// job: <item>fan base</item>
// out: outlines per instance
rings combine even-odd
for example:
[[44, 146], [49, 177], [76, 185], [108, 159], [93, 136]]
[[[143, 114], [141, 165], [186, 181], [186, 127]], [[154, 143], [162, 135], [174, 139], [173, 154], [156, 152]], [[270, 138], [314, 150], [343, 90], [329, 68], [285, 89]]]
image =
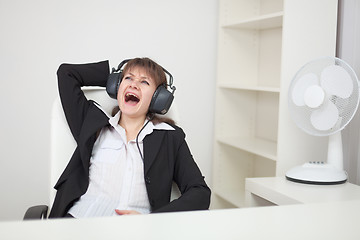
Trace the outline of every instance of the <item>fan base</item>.
[[347, 175], [345, 171], [336, 168], [329, 164], [321, 162], [319, 163], [305, 163], [304, 165], [300, 166], [294, 168], [289, 170], [285, 175], [287, 180], [295, 182], [307, 184], [324, 185], [329, 185], [342, 184], [347, 181]]

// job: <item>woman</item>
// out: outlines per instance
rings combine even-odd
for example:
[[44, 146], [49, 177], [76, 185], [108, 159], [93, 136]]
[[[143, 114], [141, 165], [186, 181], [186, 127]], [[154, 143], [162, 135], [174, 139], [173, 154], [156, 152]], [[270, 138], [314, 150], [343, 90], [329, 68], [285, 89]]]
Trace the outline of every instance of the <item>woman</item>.
[[[60, 96], [66, 118], [77, 145], [68, 165], [55, 186], [57, 192], [51, 212], [50, 217], [72, 216], [76, 218], [146, 213], [151, 213], [208, 209], [210, 201], [210, 190], [206, 184], [199, 169], [193, 159], [185, 140], [185, 135], [181, 129], [170, 122], [155, 116], [149, 112], [150, 101], [157, 87], [166, 83], [166, 76], [161, 66], [147, 58], [137, 58], [129, 61], [125, 66], [122, 73], [122, 78], [117, 95], [119, 110], [114, 116], [108, 116], [96, 102], [87, 100], [81, 90], [81, 86], [105, 86], [109, 75], [109, 66], [107, 61], [87, 64], [62, 64], [57, 72]], [[171, 186], [173, 181], [177, 184], [182, 196], [170, 203]]]

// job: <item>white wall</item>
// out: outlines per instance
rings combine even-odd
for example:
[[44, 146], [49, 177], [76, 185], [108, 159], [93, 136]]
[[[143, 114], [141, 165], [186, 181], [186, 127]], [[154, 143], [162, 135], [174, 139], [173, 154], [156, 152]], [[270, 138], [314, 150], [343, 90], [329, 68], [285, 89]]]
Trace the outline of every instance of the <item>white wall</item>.
[[[360, 1], [356, 0], [339, 0], [339, 7], [340, 11], [339, 18], [339, 26], [337, 48], [337, 56], [347, 62], [354, 70], [360, 79]], [[360, 112], [359, 108], [351, 123], [342, 131], [344, 158], [344, 167], [348, 174], [348, 178], [350, 182], [360, 185], [360, 150], [359, 146], [360, 142]]]
[[211, 183], [211, 172], [216, 51], [217, 0], [59, 0], [0, 0], [0, 74], [1, 78], [0, 97], [1, 120], [0, 125], [0, 220], [20, 220], [28, 206], [39, 204], [47, 204], [49, 172], [49, 123], [50, 109], [52, 102], [57, 95], [56, 74], [57, 67], [63, 62], [81, 63], [109, 59], [112, 66], [116, 66], [122, 59], [140, 56], [146, 56], [155, 60], [172, 73], [177, 90], [175, 96], [181, 117], [181, 125], [187, 134], [187, 139], [193, 154], [208, 182]]

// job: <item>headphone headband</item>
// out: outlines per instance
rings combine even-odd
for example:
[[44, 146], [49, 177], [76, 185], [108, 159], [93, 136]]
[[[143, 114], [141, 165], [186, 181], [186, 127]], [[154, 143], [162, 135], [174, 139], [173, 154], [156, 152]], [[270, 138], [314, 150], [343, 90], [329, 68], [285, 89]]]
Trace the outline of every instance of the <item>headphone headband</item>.
[[123, 60], [118, 66], [117, 69], [113, 68], [112, 69], [112, 73], [121, 71], [122, 67], [128, 62], [132, 59], [125, 59], [127, 60]]
[[[159, 65], [162, 69], [169, 77], [169, 84], [166, 83], [166, 87], [167, 86], [171, 89], [173, 90], [173, 94], [176, 89], [175, 85], [174, 87], [173, 84], [173, 77], [171, 73], [161, 66]], [[117, 69], [113, 68], [112, 67], [112, 71], [111, 73], [123, 72], [122, 71], [122, 67], [128, 62], [132, 60], [133, 59], [127, 59], [123, 60], [118, 66]]]

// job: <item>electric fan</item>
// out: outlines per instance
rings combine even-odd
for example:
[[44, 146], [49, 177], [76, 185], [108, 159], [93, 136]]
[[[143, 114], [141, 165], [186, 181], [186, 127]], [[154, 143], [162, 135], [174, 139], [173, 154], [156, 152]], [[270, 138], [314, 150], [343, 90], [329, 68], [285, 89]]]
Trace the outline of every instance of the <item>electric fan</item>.
[[298, 127], [310, 135], [319, 136], [328, 136], [328, 144], [327, 161], [312, 160], [302, 165], [289, 170], [285, 175], [288, 180], [302, 183], [323, 185], [338, 184], [347, 182], [347, 174], [343, 169], [343, 157], [341, 132], [354, 116], [359, 104], [359, 85], [357, 77], [353, 69], [344, 61], [338, 58], [332, 57], [324, 57], [309, 62], [302, 67], [295, 75], [291, 82], [288, 94], [288, 105], [290, 114]]

